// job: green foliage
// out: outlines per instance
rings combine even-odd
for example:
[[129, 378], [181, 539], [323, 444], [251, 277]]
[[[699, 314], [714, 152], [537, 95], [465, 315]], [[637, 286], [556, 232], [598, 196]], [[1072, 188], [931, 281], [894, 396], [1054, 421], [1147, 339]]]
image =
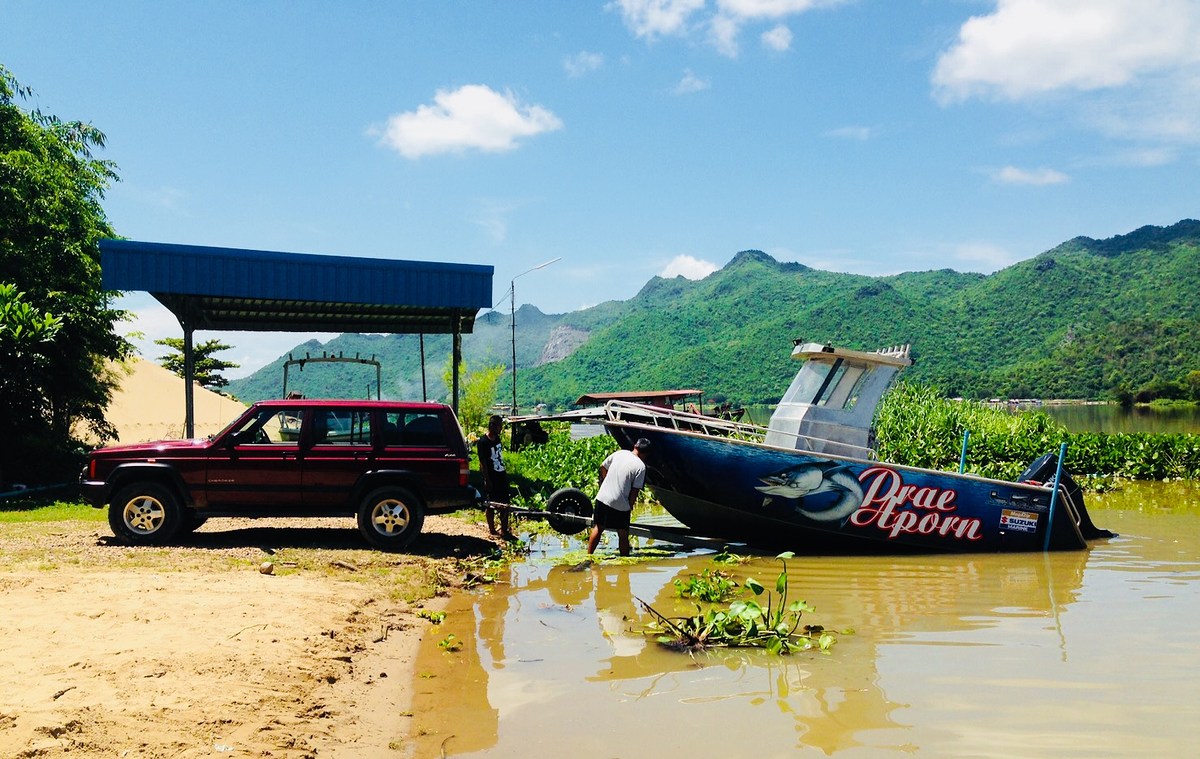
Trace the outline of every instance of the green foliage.
[[645, 631], [656, 635], [658, 642], [676, 650], [691, 651], [714, 647], [758, 647], [779, 655], [815, 648], [826, 654], [836, 641], [835, 637], [819, 625], [801, 625], [802, 615], [812, 609], [804, 600], [788, 602], [788, 577], [786, 560], [794, 556], [789, 552], [778, 556], [784, 567], [775, 582], [775, 601], [762, 584], [752, 579], [747, 579], [744, 585], [753, 597], [734, 601], [725, 609], [711, 607], [706, 610], [698, 605], [695, 616], [668, 618], [640, 599], [640, 603], [656, 619]]
[[58, 500], [39, 493], [34, 493], [23, 497], [11, 497], [0, 501], [0, 524], [39, 522], [54, 522], [70, 520], [104, 522], [107, 518], [107, 510], [94, 508], [89, 504], [78, 500], [66, 501]]
[[958, 468], [964, 432], [970, 431], [967, 465], [967, 471], [998, 478], [1010, 479], [1018, 475], [1033, 460], [1046, 452], [1055, 451], [1066, 438], [1066, 429], [1040, 410], [1016, 413], [969, 401], [946, 400], [936, 388], [909, 382], [900, 382], [886, 395], [877, 412], [875, 425], [877, 455], [882, 460], [932, 469], [950, 470]]
[[418, 616], [427, 620], [434, 625], [440, 625], [444, 620], [446, 616], [445, 612], [422, 609], [417, 612]]
[[132, 345], [113, 330], [125, 314], [109, 307], [110, 295], [101, 288], [98, 239], [114, 236], [100, 203], [109, 184], [117, 179], [112, 162], [95, 159], [91, 150], [104, 147], [105, 136], [92, 125], [22, 109], [14, 99], [27, 99], [32, 91], [18, 84], [8, 69], [0, 65], [0, 265], [6, 285], [23, 294], [16, 306], [11, 294], [6, 297], [15, 318], [40, 320], [39, 334], [48, 341], [18, 349], [6, 340], [0, 351], [0, 449], [0, 482], [11, 481], [18, 471], [25, 483], [74, 478], [80, 442], [73, 435], [89, 430], [102, 440], [114, 438], [116, 432], [103, 417], [116, 381], [105, 360], [121, 360], [132, 354]]
[[24, 300], [26, 295], [11, 284], [0, 283], [0, 350], [6, 354], [15, 355], [20, 351], [26, 353], [37, 350], [39, 345], [51, 342], [61, 329], [63, 325], [62, 317], [40, 312]]
[[726, 572], [706, 568], [698, 575], [690, 575], [687, 580], [675, 579], [673, 583], [679, 596], [686, 597], [713, 603], [725, 601], [738, 592], [739, 584]]
[[[504, 365], [487, 366], [477, 371], [470, 371], [465, 361], [460, 367], [460, 397], [458, 411], [460, 422], [465, 430], [486, 429], [486, 425], [497, 396], [498, 381], [505, 371]], [[443, 373], [443, 380], [448, 388], [452, 385], [452, 367], [448, 364]]]
[[604, 459], [619, 447], [608, 434], [571, 441], [569, 425], [561, 423], [544, 425], [549, 433], [549, 440], [546, 444], [524, 447], [520, 453], [509, 455], [505, 462], [511, 478], [518, 481], [519, 496], [514, 498], [514, 503], [529, 508], [541, 508], [549, 495], [559, 488], [570, 487], [581, 489], [594, 497], [598, 487], [599, 468]]
[[[1104, 241], [1080, 238], [988, 276], [943, 270], [876, 277], [827, 272], [777, 261], [758, 251], [740, 251], [723, 269], [700, 281], [652, 278], [634, 298], [552, 317], [526, 305], [517, 312], [518, 402], [525, 407], [539, 400], [564, 409], [584, 392], [700, 387], [710, 400], [721, 397], [743, 405], [776, 402], [796, 370], [789, 358], [790, 340], [800, 338], [866, 349], [911, 342], [918, 363], [906, 375], [914, 381], [939, 386], [949, 395], [980, 399], [994, 397], [1101, 398], [1121, 388], [1131, 397], [1187, 387], [1189, 374], [1200, 371], [1200, 298], [1200, 222], [1187, 220], [1166, 228], [1150, 227]], [[420, 397], [417, 336], [342, 336], [326, 345], [349, 353], [369, 347], [384, 360], [387, 397]], [[490, 311], [477, 318], [474, 332], [463, 337], [463, 353], [471, 363], [509, 365], [513, 323], [508, 315]], [[447, 356], [450, 351], [449, 337], [427, 340], [428, 355]], [[566, 357], [541, 360], [552, 333]], [[247, 389], [256, 379], [234, 381], [239, 398], [265, 397]], [[278, 367], [263, 369], [267, 394], [277, 387]]]
[[438, 647], [447, 652], [455, 652], [461, 649], [462, 645], [462, 641], [455, 636], [452, 632], [438, 642]]
[[[193, 370], [194, 380], [203, 387], [215, 389], [227, 386], [229, 381], [218, 372], [240, 367], [238, 364], [225, 361], [212, 356], [217, 352], [231, 349], [233, 347], [213, 338], [198, 345], [193, 345]], [[181, 378], [185, 378], [184, 345], [184, 339], [170, 337], [156, 340], [155, 344], [167, 347], [174, 352], [159, 357], [159, 364]]]
[[954, 401], [943, 398], [936, 388], [902, 381], [886, 396], [876, 415], [876, 450], [880, 459], [906, 465], [949, 471], [958, 469], [964, 431], [970, 431], [966, 471], [999, 479], [1015, 479], [1037, 456], [1057, 451], [1064, 441], [1068, 444], [1065, 466], [1075, 474], [1110, 476], [1138, 479], [1200, 478], [1200, 435], [1191, 434], [1103, 433], [1069, 433], [1041, 410], [1015, 412], [968, 401]]

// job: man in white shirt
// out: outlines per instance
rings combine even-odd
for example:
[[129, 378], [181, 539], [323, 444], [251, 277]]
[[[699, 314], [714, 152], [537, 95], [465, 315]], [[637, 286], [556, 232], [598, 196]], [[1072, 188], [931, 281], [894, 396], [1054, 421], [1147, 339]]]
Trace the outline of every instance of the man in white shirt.
[[607, 457], [600, 467], [600, 487], [596, 498], [592, 529], [588, 541], [588, 554], [594, 553], [604, 529], [617, 531], [620, 555], [627, 556], [631, 553], [629, 538], [630, 512], [644, 484], [646, 467], [643, 458], [650, 445], [649, 439], [641, 438], [636, 441], [632, 451], [620, 449]]

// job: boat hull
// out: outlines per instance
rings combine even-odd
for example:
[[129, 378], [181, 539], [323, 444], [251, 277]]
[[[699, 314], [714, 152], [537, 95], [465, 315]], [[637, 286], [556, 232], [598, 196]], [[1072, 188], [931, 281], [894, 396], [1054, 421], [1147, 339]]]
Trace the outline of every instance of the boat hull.
[[1052, 500], [1052, 487], [900, 466], [882, 462], [809, 453], [651, 425], [610, 421], [605, 427], [626, 448], [639, 438], [648, 438], [647, 483], [667, 511], [698, 534], [766, 548], [811, 553], [841, 551], [892, 553], [917, 552], [1009, 552], [1078, 549], [1088, 546], [1079, 527], [1084, 507], [1063, 494]]

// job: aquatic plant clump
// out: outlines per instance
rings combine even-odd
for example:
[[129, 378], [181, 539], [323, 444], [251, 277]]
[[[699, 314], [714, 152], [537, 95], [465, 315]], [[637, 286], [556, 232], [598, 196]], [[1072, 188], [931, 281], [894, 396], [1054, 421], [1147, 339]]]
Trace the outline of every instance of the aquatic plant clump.
[[727, 573], [719, 570], [705, 569], [700, 575], [691, 575], [687, 580], [675, 579], [673, 583], [679, 596], [693, 598], [703, 601], [715, 603], [726, 601], [738, 592], [739, 584]]
[[778, 555], [783, 567], [775, 583], [776, 600], [757, 580], [747, 579], [744, 586], [754, 597], [733, 602], [723, 609], [714, 607], [706, 610], [697, 605], [697, 614], [687, 617], [667, 617], [641, 599], [636, 599], [654, 619], [642, 632], [654, 636], [661, 645], [679, 651], [691, 652], [718, 647], [756, 647], [780, 655], [815, 649], [827, 653], [836, 641], [835, 636], [820, 625], [802, 624], [802, 614], [814, 610], [803, 599], [788, 603], [788, 577], [786, 560], [795, 556], [790, 552]]
[[929, 469], [951, 471], [958, 469], [964, 432], [969, 432], [966, 471], [1007, 481], [1019, 475], [1031, 461], [1067, 442], [1068, 448], [1065, 464], [1078, 477], [1121, 477], [1140, 480], [1200, 478], [1200, 434], [1112, 433], [1071, 433], [1042, 410], [1014, 412], [974, 402], [945, 399], [937, 388], [901, 381], [885, 397], [875, 417], [876, 453], [879, 459]]

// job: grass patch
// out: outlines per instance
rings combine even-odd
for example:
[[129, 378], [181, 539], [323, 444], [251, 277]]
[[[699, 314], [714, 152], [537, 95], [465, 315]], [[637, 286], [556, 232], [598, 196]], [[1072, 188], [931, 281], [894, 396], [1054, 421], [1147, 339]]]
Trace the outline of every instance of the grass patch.
[[44, 498], [13, 498], [0, 502], [0, 523], [58, 522], [71, 520], [93, 522], [107, 522], [107, 511], [103, 509], [96, 509], [86, 502], [77, 500], [52, 500]]

